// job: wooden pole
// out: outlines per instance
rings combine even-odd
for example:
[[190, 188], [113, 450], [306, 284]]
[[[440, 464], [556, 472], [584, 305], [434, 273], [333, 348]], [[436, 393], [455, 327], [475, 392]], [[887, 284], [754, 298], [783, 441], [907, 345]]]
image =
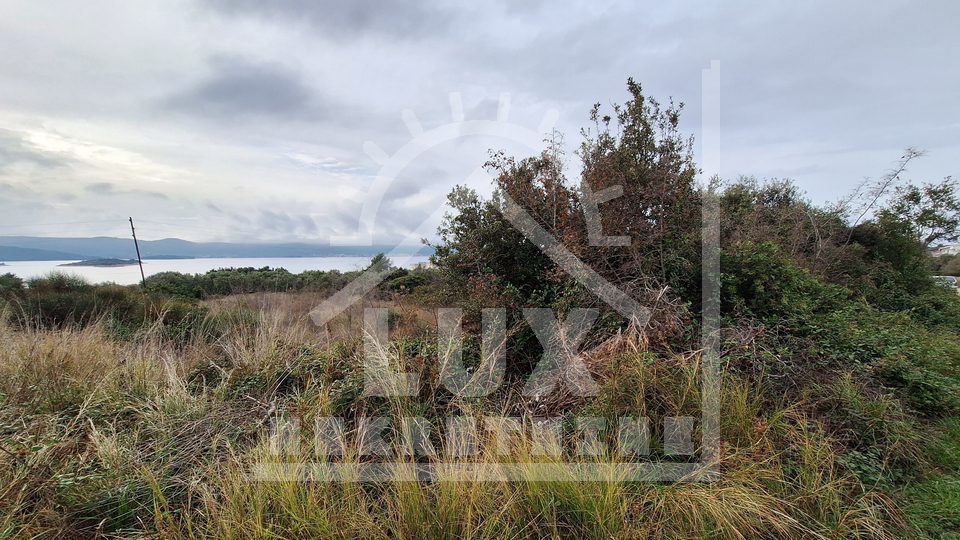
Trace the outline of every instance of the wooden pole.
[[135, 244], [138, 261], [142, 279], [142, 285], [144, 290], [146, 291], [146, 285], [145, 274], [143, 269], [142, 260], [135, 232], [134, 224], [131, 216], [129, 219], [131, 227], [131, 230]]

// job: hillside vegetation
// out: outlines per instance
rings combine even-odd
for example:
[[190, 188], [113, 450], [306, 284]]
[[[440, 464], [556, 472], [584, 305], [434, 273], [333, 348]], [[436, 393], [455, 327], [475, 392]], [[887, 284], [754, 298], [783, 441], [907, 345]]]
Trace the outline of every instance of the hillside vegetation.
[[[63, 273], [28, 281], [0, 275], [0, 538], [945, 538], [960, 534], [960, 295], [932, 279], [928, 245], [957, 235], [951, 181], [912, 188], [900, 178], [916, 151], [879, 181], [829, 208], [812, 205], [790, 181], [743, 178], [698, 186], [690, 141], [678, 132], [681, 105], [659, 105], [630, 80], [628, 101], [606, 116], [598, 106], [579, 152], [583, 174], [575, 184], [566, 177], [559, 147], [520, 161], [494, 152], [486, 166], [496, 175], [494, 196], [487, 201], [465, 186], [448, 196], [454, 211], [442, 224], [431, 269], [407, 271], [378, 256], [370, 266], [384, 281], [321, 328], [314, 325], [309, 312], [360, 275], [318, 271], [294, 275], [280, 269], [229, 269], [198, 275], [164, 274], [148, 279], [147, 288], [89, 284]], [[521, 425], [506, 453], [492, 437], [481, 437], [471, 463], [515, 465], [528, 482], [466, 476], [456, 481], [330, 482], [298, 477], [257, 481], [262, 464], [372, 462], [349, 447], [333, 458], [320, 451], [322, 418], [343, 417], [351, 434], [359, 417], [420, 418], [437, 427], [427, 438], [441, 448], [440, 428], [448, 418], [516, 418]], [[580, 418], [650, 418], [649, 454], [630, 459], [663, 463], [707, 462], [711, 474], [670, 481], [633, 481], [616, 477], [566, 478], [563, 463], [610, 464], [626, 459], [606, 446], [585, 458], [566, 437], [552, 453], [534, 435], [537, 422], [556, 420], [564, 436], [577, 434]], [[524, 310], [547, 307], [564, 320], [580, 308], [597, 309], [597, 318], [578, 342], [583, 364], [600, 389], [595, 396], [578, 396], [561, 386], [545, 396], [524, 396], [522, 390], [545, 354]], [[451, 392], [442, 381], [449, 354], [438, 332], [438, 307], [462, 309], [463, 359], [468, 371], [482, 372], [485, 308], [503, 308], [506, 347], [503, 383], [491, 393], [472, 396]], [[600, 277], [650, 310], [649, 321], [626, 320], [516, 229], [516, 206]], [[718, 312], [717, 331], [705, 338], [719, 357], [719, 455], [706, 454], [699, 432], [703, 407], [704, 312]], [[421, 376], [413, 396], [365, 396], [364, 365], [372, 359]], [[668, 453], [664, 418], [697, 418], [691, 456]], [[373, 349], [364, 343], [364, 309], [387, 308], [390, 344]], [[716, 224], [719, 271], [703, 263], [703, 223]], [[401, 453], [399, 460], [426, 465], [444, 457]], [[299, 424], [301, 438], [281, 438], [274, 426]], [[618, 435], [612, 423], [598, 440], [608, 443]], [[403, 441], [395, 424], [385, 440]]]

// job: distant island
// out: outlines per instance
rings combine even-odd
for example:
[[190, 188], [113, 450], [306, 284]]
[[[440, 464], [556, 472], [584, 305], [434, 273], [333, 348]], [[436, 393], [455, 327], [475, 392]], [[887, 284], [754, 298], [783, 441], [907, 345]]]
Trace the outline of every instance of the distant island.
[[61, 267], [121, 267], [135, 265], [139, 264], [137, 260], [127, 259], [118, 259], [107, 258], [103, 259], [95, 259], [57, 265]]

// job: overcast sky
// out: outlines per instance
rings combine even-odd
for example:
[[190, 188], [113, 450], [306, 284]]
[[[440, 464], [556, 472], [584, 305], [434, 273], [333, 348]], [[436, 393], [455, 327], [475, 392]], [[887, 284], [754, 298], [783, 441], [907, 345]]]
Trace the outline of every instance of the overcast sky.
[[[625, 101], [627, 77], [634, 77], [651, 97], [685, 102], [682, 131], [700, 137], [702, 70], [719, 60], [722, 139], [718, 159], [702, 165], [708, 175], [792, 178], [816, 203], [840, 199], [865, 177], [879, 177], [911, 146], [929, 153], [911, 165], [908, 177], [920, 183], [958, 174], [960, 150], [960, 2], [873, 1], [865, 2], [455, 2], [338, 0], [91, 0], [81, 3], [5, 0], [0, 5], [0, 235], [122, 236], [126, 218], [133, 215], [143, 238], [179, 237], [192, 240], [329, 242], [331, 236], [357, 235], [364, 192], [374, 186], [383, 160], [408, 144], [415, 134], [449, 124], [458, 116], [449, 94], [459, 92], [464, 120], [497, 120], [501, 94], [510, 95], [498, 118], [532, 131], [552, 124], [564, 134], [572, 174], [591, 104]], [[468, 181], [488, 193], [487, 180], [473, 174], [491, 147], [524, 157], [539, 151], [512, 140], [486, 136], [463, 136], [428, 148], [394, 174], [375, 213], [373, 242], [392, 244], [416, 229], [442, 204], [451, 186]], [[361, 192], [350, 200], [341, 185]]]

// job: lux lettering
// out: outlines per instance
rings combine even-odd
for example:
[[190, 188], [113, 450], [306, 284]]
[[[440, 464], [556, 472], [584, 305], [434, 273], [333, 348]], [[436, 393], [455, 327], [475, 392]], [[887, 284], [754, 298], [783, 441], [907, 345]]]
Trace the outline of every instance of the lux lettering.
[[[599, 394], [599, 389], [577, 353], [578, 347], [599, 315], [598, 310], [578, 308], [571, 310], [564, 321], [560, 322], [551, 309], [523, 309], [524, 315], [544, 349], [544, 354], [523, 390], [523, 396], [539, 396], [550, 394], [561, 380], [573, 394], [581, 396], [594, 396]], [[502, 381], [505, 370], [506, 334], [506, 311], [501, 308], [482, 310], [482, 336], [481, 363], [473, 375], [464, 367], [462, 359], [462, 310], [458, 308], [438, 309], [438, 345], [441, 383], [454, 394], [464, 397], [479, 397], [488, 395], [497, 389]], [[388, 339], [388, 310], [384, 308], [367, 308], [364, 314], [364, 396], [417, 396], [420, 379], [419, 374], [392, 371], [389, 366]]]

